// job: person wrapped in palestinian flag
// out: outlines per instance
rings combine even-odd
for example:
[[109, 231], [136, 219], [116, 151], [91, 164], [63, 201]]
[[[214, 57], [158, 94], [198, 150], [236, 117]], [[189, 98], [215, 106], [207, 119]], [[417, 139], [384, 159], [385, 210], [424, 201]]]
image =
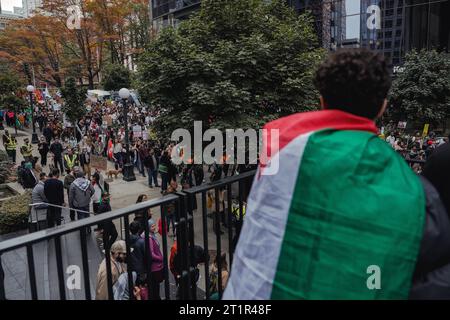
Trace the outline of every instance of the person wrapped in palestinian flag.
[[[401, 157], [384, 141], [378, 138], [378, 131], [374, 121], [382, 115], [387, 105], [386, 97], [392, 81], [387, 63], [382, 55], [363, 49], [352, 49], [335, 52], [317, 69], [315, 84], [321, 95], [320, 101], [323, 110], [290, 115], [267, 124], [266, 152], [268, 156], [259, 167], [249, 196], [246, 217], [234, 257], [229, 280], [223, 296], [224, 300], [285, 299], [405, 299], [450, 298], [450, 224], [448, 215], [435, 189], [429, 182], [415, 174]], [[270, 135], [277, 129], [279, 138], [275, 146]], [[277, 162], [276, 171], [269, 168]], [[436, 275], [428, 280], [427, 276], [432, 273]]]

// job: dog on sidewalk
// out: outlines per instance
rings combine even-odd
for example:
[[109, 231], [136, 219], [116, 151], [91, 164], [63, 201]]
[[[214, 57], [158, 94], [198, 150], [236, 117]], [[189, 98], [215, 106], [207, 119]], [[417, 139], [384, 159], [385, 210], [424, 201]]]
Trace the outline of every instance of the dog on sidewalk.
[[116, 179], [118, 176], [118, 175], [122, 173], [122, 169], [114, 170], [116, 169], [111, 169], [106, 172], [107, 176], [109, 179], [113, 179], [113, 175]]

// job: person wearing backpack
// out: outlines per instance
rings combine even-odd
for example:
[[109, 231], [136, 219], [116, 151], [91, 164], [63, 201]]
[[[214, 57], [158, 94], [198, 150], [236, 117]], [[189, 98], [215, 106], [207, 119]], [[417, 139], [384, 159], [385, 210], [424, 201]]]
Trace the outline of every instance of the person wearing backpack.
[[38, 182], [38, 180], [35, 175], [32, 168], [32, 164], [30, 162], [26, 162], [24, 166], [23, 174], [22, 178], [23, 184], [24, 189], [33, 189], [36, 185]]

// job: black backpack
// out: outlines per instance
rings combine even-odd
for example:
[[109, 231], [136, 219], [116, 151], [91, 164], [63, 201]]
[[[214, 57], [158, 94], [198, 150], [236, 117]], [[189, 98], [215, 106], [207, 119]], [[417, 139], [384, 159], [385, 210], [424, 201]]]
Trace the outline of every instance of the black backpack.
[[26, 189], [31, 189], [35, 187], [37, 183], [36, 180], [30, 170], [26, 170], [25, 168], [23, 175], [23, 187]]
[[144, 159], [143, 163], [146, 168], [149, 168], [151, 165], [151, 158], [152, 157], [148, 156]]

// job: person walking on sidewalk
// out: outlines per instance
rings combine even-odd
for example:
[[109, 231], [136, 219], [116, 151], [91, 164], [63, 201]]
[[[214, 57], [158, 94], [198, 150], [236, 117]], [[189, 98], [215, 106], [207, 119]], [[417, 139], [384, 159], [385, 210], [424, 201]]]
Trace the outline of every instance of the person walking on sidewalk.
[[72, 148], [71, 147], [68, 151], [68, 155], [67, 153], [64, 157], [64, 165], [66, 169], [74, 170], [72, 169], [79, 164], [79, 160], [77, 154], [75, 153], [74, 152]]
[[[95, 191], [89, 180], [86, 179], [83, 172], [80, 170], [75, 173], [76, 180], [70, 185], [69, 194], [69, 206], [77, 212], [77, 219], [80, 220], [89, 217], [89, 213], [90, 203], [92, 197]], [[87, 230], [89, 234], [92, 229], [88, 228]]]
[[61, 208], [52, 206], [53, 205], [60, 206], [64, 206], [64, 190], [63, 183], [59, 179], [60, 171], [55, 167], [51, 172], [49, 179], [46, 180], [44, 184], [44, 194], [48, 201], [49, 205], [47, 211], [47, 226], [50, 228], [61, 224]]
[[[69, 198], [70, 188], [71, 184], [75, 181], [75, 174], [74, 172], [79, 170], [78, 166], [73, 169], [74, 170], [66, 169], [66, 175], [64, 178], [64, 189], [66, 189], [67, 195], [68, 200]], [[70, 219], [71, 221], [75, 221], [75, 211], [71, 209], [70, 212]]]
[[50, 151], [53, 155], [54, 165], [55, 168], [58, 168], [58, 164], [61, 171], [62, 174], [64, 170], [62, 156], [64, 149], [58, 137], [56, 137], [54, 141], [50, 146]]
[[46, 166], [47, 164], [47, 157], [49, 150], [49, 146], [44, 136], [41, 136], [38, 145], [38, 150], [40, 154], [41, 158], [41, 160], [40, 162], [42, 167]]
[[154, 152], [154, 149], [151, 149], [148, 155], [144, 160], [144, 164], [148, 171], [148, 178], [149, 188], [153, 188], [152, 182], [153, 184], [154, 182], [155, 187], [159, 188], [159, 184], [157, 179], [158, 173], [158, 162]]
[[33, 147], [29, 140], [29, 138], [25, 138], [24, 140], [24, 144], [20, 149], [22, 155], [25, 161], [28, 162], [33, 163], [33, 156], [32, 158]]
[[8, 155], [11, 160], [15, 165], [16, 162], [16, 156], [17, 142], [16, 138], [11, 135], [8, 131], [9, 130], [5, 130], [3, 137], [3, 144]]
[[80, 154], [79, 159], [80, 165], [83, 171], [87, 174], [89, 180], [91, 177], [91, 173], [90, 160], [91, 154], [90, 147], [84, 145], [82, 148], [82, 152]]

